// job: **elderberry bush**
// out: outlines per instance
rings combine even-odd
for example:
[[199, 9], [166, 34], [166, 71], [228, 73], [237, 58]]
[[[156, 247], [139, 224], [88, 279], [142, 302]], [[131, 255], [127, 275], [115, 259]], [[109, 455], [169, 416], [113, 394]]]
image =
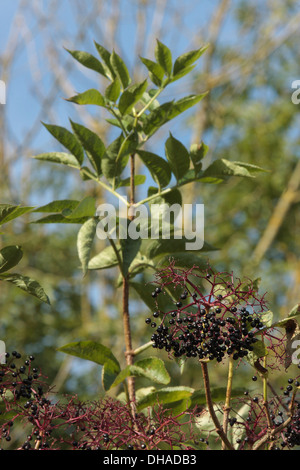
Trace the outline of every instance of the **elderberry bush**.
[[[256, 334], [263, 329], [262, 315], [267, 309], [264, 297], [259, 295], [255, 286], [250, 281], [246, 283], [235, 279], [232, 274], [224, 273], [214, 273], [210, 267], [204, 272], [200, 272], [196, 269], [188, 271], [174, 268], [174, 263], [158, 274], [157, 286], [151, 296], [156, 300], [157, 308], [153, 313], [153, 318], [146, 318], [146, 323], [155, 330], [151, 337], [154, 348], [163, 349], [177, 357], [182, 357], [215, 360], [221, 362], [225, 356], [231, 356], [235, 360], [245, 357], [254, 349], [254, 345], [257, 341]], [[160, 309], [160, 297], [171, 294], [173, 298], [177, 295], [174, 301], [174, 308], [166, 311]], [[191, 279], [192, 275], [198, 281], [197, 285]]]

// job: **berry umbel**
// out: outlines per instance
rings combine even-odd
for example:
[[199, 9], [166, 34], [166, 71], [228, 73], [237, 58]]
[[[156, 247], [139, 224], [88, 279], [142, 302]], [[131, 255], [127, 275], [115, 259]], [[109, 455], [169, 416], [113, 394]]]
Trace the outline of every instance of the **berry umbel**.
[[[189, 270], [175, 268], [174, 261], [167, 268], [159, 272], [156, 281], [159, 285], [155, 288], [156, 295], [157, 309], [153, 314], [155, 322], [149, 317], [145, 321], [155, 330], [151, 338], [154, 348], [163, 349], [177, 357], [193, 357], [201, 360], [205, 359], [222, 361], [225, 356], [230, 356], [235, 360], [245, 357], [254, 349], [258, 333], [263, 330], [262, 314], [267, 310], [265, 299], [265, 295], [260, 296], [254, 283], [248, 280], [244, 281], [234, 278], [233, 274], [228, 273], [214, 272], [211, 267], [204, 271], [200, 271], [195, 267]], [[166, 310], [160, 309], [160, 297], [164, 295], [171, 295], [174, 300], [173, 308]], [[157, 310], [161, 320], [157, 321], [158, 317]]]

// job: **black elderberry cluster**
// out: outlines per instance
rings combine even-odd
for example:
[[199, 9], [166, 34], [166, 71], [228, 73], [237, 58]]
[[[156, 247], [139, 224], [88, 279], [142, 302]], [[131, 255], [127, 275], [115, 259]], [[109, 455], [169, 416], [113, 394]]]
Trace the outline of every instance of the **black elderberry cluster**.
[[[41, 375], [37, 367], [33, 365], [35, 357], [32, 355], [24, 359], [19, 352], [14, 351], [10, 353], [8, 351], [5, 356], [6, 358], [6, 363], [0, 365], [0, 397], [3, 402], [9, 403], [9, 410], [13, 410], [16, 403], [20, 402], [16, 414], [22, 413], [21, 409], [28, 410], [28, 421], [33, 422], [38, 412], [38, 407], [45, 405], [46, 400], [43, 396], [43, 388], [40, 382]], [[6, 413], [2, 410], [3, 416], [0, 422], [0, 439], [10, 443], [12, 438], [11, 434], [14, 426], [14, 418], [5, 422]], [[24, 449], [30, 449], [29, 436], [28, 439], [24, 444]]]
[[[217, 302], [210, 306], [203, 306], [196, 300], [197, 294], [191, 294], [194, 310], [182, 307], [182, 301], [188, 298], [189, 292], [183, 291], [174, 311], [163, 313], [158, 310], [153, 313], [154, 320], [147, 317], [146, 321], [155, 331], [151, 338], [154, 348], [163, 349], [173, 353], [174, 357], [192, 357], [203, 359], [222, 361], [225, 355], [231, 356], [235, 360], [247, 356], [249, 351], [253, 351], [253, 346], [256, 341], [255, 332], [264, 326], [259, 318], [252, 314], [244, 307], [238, 308], [234, 306], [228, 307], [221, 305], [222, 297], [218, 295]], [[156, 297], [163, 291], [158, 287], [151, 296]], [[157, 318], [161, 318], [161, 323], [157, 324]], [[198, 308], [195, 314], [195, 304]]]
[[[24, 360], [19, 352], [14, 351], [11, 353], [7, 352], [5, 356], [6, 358], [6, 364], [2, 364], [0, 367], [0, 395], [3, 395], [7, 389], [8, 390], [13, 393], [15, 399], [25, 398], [29, 399], [32, 397], [33, 389], [33, 385], [40, 377], [38, 368], [34, 367], [32, 363], [35, 359], [33, 355], [31, 355]], [[38, 385], [37, 388], [37, 393], [42, 394], [42, 387]]]
[[292, 418], [292, 422], [288, 426], [284, 434], [284, 442], [288, 447], [292, 448], [296, 446], [300, 446], [300, 403], [298, 403], [297, 408]]

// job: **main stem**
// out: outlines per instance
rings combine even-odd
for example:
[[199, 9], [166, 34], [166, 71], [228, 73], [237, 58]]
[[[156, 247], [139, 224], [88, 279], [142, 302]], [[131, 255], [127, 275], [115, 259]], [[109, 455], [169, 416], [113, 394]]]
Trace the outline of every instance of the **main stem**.
[[230, 450], [234, 450], [233, 446], [232, 445], [228, 439], [219, 421], [215, 412], [211, 396], [210, 385], [208, 370], [207, 364], [203, 362], [201, 362], [202, 372], [203, 376], [206, 399], [208, 410], [215, 426], [215, 429], [217, 433], [220, 437], [223, 443], [224, 443], [224, 447]]
[[[129, 280], [127, 275], [123, 279], [123, 322], [125, 342], [125, 348], [126, 362], [128, 366], [133, 365], [133, 356], [132, 341], [130, 324], [129, 303]], [[128, 377], [128, 394], [132, 409], [135, 413], [135, 384], [134, 377]]]
[[[123, 274], [123, 321], [125, 341], [125, 348], [126, 362], [128, 366], [133, 365], [134, 359], [134, 352], [132, 346], [132, 340], [130, 323], [129, 300], [129, 274]], [[134, 184], [135, 168], [135, 160], [134, 155], [130, 155], [130, 207], [134, 206], [135, 196], [135, 188]], [[136, 413], [135, 394], [135, 380], [133, 376], [128, 378], [127, 382], [128, 384], [128, 393], [133, 416], [133, 419]], [[133, 214], [129, 214], [130, 220], [133, 220], [134, 216]]]

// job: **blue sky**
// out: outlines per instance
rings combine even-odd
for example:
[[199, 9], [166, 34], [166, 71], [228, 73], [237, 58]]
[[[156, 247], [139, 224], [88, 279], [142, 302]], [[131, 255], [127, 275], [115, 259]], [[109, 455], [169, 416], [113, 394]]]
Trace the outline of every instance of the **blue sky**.
[[[39, 104], [32, 87], [32, 81], [30, 65], [30, 58], [27, 50], [21, 50], [12, 71], [10, 80], [7, 84], [7, 107], [6, 112], [8, 121], [13, 128], [13, 132], [21, 143], [23, 134], [30, 130], [39, 111]], [[120, 14], [121, 26], [117, 34], [117, 42], [122, 45], [126, 52], [124, 58], [130, 67], [133, 57], [130, 53], [133, 49], [136, 35], [135, 12], [135, 0], [122, 0]], [[74, 36], [77, 25], [70, 7], [70, 0], [62, 0], [56, 12], [55, 22], [58, 22], [59, 27], [64, 26], [65, 41], [56, 45], [61, 48], [61, 56], [64, 61], [71, 60], [63, 48], [68, 47], [75, 49]], [[183, 20], [187, 28], [195, 32], [201, 26], [206, 24], [213, 10], [218, 2], [205, 1], [198, 2], [190, 1], [184, 2], [187, 13]], [[0, 48], [1, 54], [5, 53], [14, 15], [18, 8], [20, 2], [15, 0], [8, 2], [2, 0], [0, 26]], [[171, 43], [174, 57], [186, 51], [189, 46], [189, 38], [175, 30], [166, 32], [164, 39], [166, 44]], [[54, 110], [58, 109], [62, 124], [66, 125], [71, 109], [62, 99], [64, 97], [58, 94], [51, 104]], [[31, 45], [36, 51], [40, 67], [46, 71], [49, 65], [45, 61], [43, 54], [43, 44], [41, 40], [41, 36], [38, 32], [34, 37], [34, 41]], [[78, 73], [72, 73], [70, 78], [76, 91], [88, 88], [89, 84], [86, 75], [82, 76]], [[93, 32], [89, 32], [87, 37], [85, 50], [97, 54], [93, 45], [93, 39], [101, 43], [106, 38], [93, 37]], [[222, 41], [231, 41], [234, 29], [233, 24], [230, 22], [225, 24]], [[50, 90], [53, 84], [51, 75], [45, 73], [42, 77], [42, 83], [45, 94]], [[146, 11], [146, 27], [145, 39], [149, 33], [149, 29], [152, 23], [153, 8], [148, 7]], [[36, 134], [36, 144], [43, 145], [47, 136], [41, 125], [40, 132]], [[55, 42], [55, 25], [49, 25], [44, 26], [49, 29]], [[36, 22], [31, 18], [27, 18], [29, 26], [34, 31]], [[42, 3], [46, 9], [52, 3], [48, 0]], [[155, 43], [155, 38], [151, 38], [154, 51]], [[165, 23], [168, 18], [164, 18]]]

